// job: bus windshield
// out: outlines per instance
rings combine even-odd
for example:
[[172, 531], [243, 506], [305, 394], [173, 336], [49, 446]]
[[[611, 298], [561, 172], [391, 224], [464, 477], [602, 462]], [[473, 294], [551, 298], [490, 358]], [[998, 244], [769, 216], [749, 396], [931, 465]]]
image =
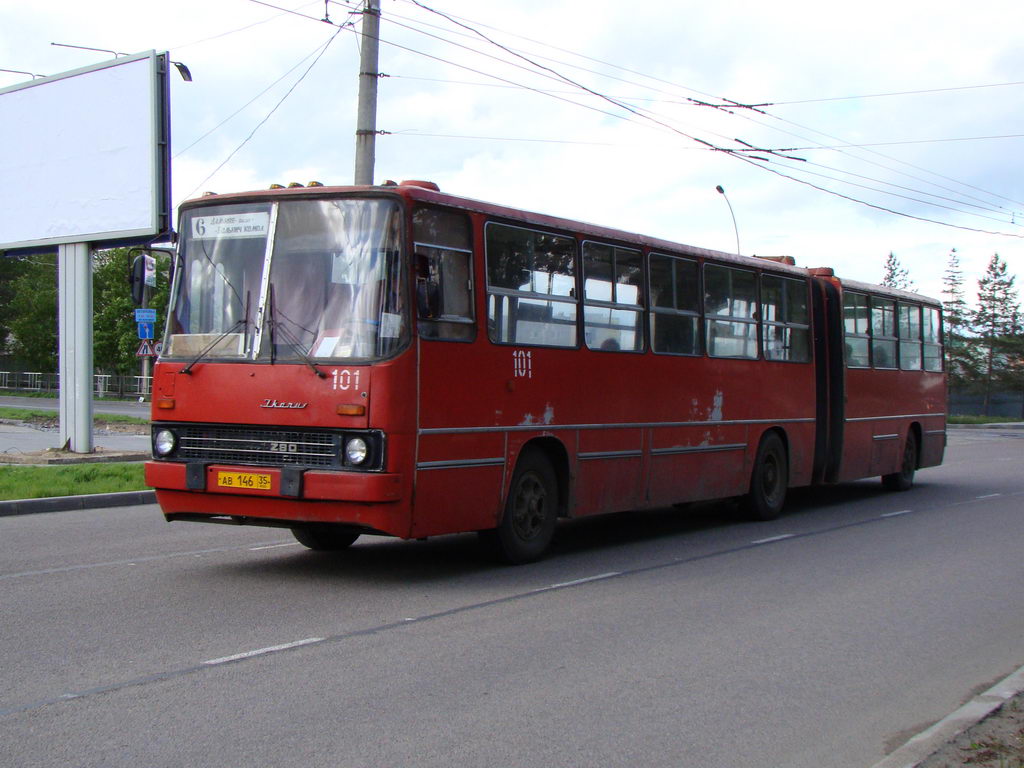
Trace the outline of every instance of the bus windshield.
[[401, 210], [393, 200], [365, 199], [300, 200], [202, 207], [185, 212], [182, 223], [182, 243], [164, 353], [167, 357], [281, 361], [351, 360], [368, 361], [388, 357], [401, 349], [408, 337], [401, 258]]

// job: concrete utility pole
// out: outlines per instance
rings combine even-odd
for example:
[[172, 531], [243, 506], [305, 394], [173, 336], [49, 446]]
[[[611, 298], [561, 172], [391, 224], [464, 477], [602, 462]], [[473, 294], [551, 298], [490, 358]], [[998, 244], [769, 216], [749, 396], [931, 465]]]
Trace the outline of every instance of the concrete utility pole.
[[357, 120], [354, 183], [358, 185], [372, 185], [374, 172], [376, 123], [380, 5], [379, 0], [366, 0], [366, 6], [363, 13]]

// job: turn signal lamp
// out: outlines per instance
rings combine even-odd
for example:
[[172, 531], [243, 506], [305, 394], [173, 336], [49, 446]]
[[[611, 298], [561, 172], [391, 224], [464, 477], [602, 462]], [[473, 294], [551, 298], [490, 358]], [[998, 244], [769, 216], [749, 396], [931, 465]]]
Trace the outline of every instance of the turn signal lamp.
[[172, 398], [159, 398], [156, 402], [156, 407], [159, 409], [166, 410], [175, 409], [175, 400]]
[[364, 416], [366, 412], [366, 408], [365, 405], [359, 404], [338, 404], [336, 407], [336, 414], [344, 416]]

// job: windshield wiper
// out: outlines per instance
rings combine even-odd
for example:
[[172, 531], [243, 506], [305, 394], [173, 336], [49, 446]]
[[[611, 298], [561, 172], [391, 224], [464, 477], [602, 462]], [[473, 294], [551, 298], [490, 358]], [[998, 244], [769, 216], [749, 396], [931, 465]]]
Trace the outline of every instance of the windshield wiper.
[[320, 378], [326, 378], [327, 374], [320, 370], [315, 363], [308, 355], [308, 349], [304, 350], [301, 342], [287, 327], [285, 323], [277, 321], [274, 297], [274, 285], [270, 284], [268, 301], [271, 350], [271, 364], [275, 363], [276, 353], [275, 333], [279, 331], [286, 342], [292, 346], [294, 351], [307, 366]]
[[204, 358], [224, 339], [232, 333], [241, 325], [245, 331], [242, 332], [247, 332], [249, 323], [250, 294], [247, 290], [246, 296], [245, 311], [245, 315], [234, 323], [225, 331], [216, 337], [212, 342], [202, 349], [198, 355], [178, 372], [184, 374], [191, 375], [191, 369]]

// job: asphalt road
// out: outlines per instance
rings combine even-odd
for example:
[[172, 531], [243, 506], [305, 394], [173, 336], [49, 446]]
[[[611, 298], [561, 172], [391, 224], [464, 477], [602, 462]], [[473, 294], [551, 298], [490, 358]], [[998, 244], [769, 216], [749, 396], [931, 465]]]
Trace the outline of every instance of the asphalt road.
[[538, 565], [502, 569], [481, 559], [472, 536], [443, 537], [420, 543], [365, 538], [341, 556], [307, 553], [278, 530], [163, 522], [154, 506], [0, 518], [0, 766], [492, 766], [865, 767], [1024, 662], [1024, 474], [1024, 433], [963, 430], [952, 433], [946, 465], [921, 472], [914, 491], [892, 495], [872, 481], [795, 494], [785, 516], [771, 523], [744, 523], [727, 504], [578, 521], [560, 528], [553, 556]]

